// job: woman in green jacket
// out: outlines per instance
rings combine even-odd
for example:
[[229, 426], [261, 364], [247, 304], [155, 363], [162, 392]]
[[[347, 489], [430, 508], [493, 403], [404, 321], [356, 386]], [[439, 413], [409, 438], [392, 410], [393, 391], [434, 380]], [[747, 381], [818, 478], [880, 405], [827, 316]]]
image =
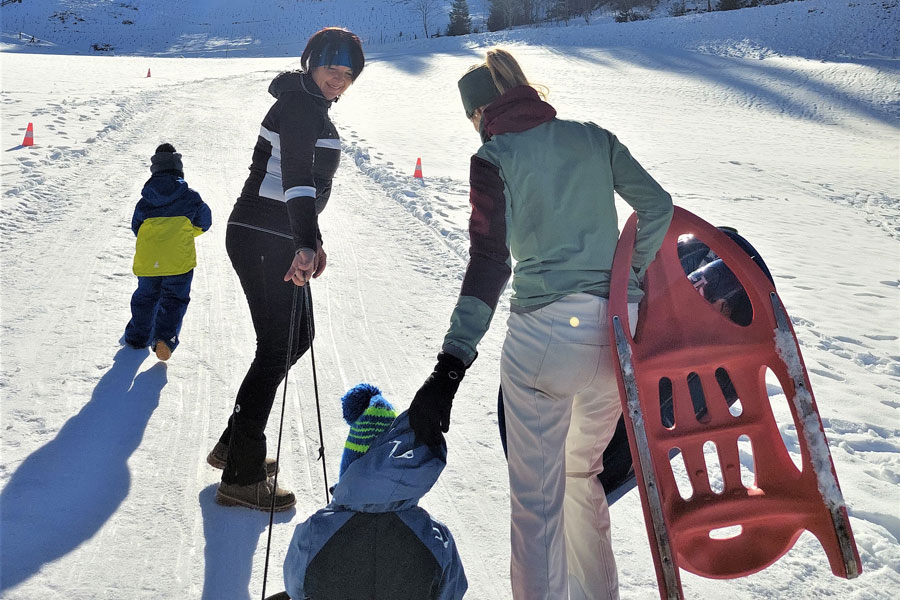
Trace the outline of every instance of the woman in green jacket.
[[429, 444], [437, 444], [448, 429], [452, 399], [466, 370], [476, 358], [476, 346], [487, 330], [501, 293], [512, 271], [514, 291], [501, 360], [501, 376], [507, 432], [511, 505], [511, 581], [514, 599], [618, 598], [618, 581], [611, 546], [607, 500], [596, 476], [602, 469], [602, 456], [621, 412], [607, 328], [609, 279], [618, 232], [614, 192], [635, 209], [639, 219], [629, 292], [629, 323], [636, 324], [641, 277], [658, 250], [672, 217], [672, 199], [611, 133], [594, 124], [556, 118], [556, 112], [528, 82], [514, 58], [502, 49], [488, 51], [486, 62], [469, 70], [458, 82], [466, 114], [484, 142], [471, 161], [470, 260], [436, 366], [410, 405], [410, 422], [418, 437]]

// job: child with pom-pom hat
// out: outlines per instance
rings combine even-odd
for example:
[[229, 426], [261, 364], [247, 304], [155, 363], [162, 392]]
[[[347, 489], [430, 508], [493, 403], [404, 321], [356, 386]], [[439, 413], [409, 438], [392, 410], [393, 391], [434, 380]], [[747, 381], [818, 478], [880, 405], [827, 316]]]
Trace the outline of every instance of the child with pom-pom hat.
[[456, 600], [462, 598], [467, 589], [467, 581], [451, 532], [416, 504], [436, 482], [446, 463], [446, 445], [432, 447], [417, 445], [405, 411], [398, 416], [376, 386], [359, 384], [342, 397], [343, 417], [351, 427], [342, 456], [339, 479], [333, 490], [332, 502], [296, 528], [283, 567], [288, 598], [318, 600], [365, 598], [375, 600]]

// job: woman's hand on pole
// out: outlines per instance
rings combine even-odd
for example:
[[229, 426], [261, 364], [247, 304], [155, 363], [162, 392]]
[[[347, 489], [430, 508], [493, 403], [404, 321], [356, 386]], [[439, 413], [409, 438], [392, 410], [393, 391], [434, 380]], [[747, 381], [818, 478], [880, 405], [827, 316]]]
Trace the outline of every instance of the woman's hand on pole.
[[316, 272], [317, 264], [317, 252], [309, 248], [301, 248], [295, 255], [290, 267], [283, 278], [285, 282], [291, 281], [298, 286], [304, 286]]
[[315, 278], [319, 277], [324, 271], [326, 267], [327, 261], [327, 255], [324, 250], [322, 244], [321, 240], [317, 240], [316, 261], [316, 267], [312, 277]]

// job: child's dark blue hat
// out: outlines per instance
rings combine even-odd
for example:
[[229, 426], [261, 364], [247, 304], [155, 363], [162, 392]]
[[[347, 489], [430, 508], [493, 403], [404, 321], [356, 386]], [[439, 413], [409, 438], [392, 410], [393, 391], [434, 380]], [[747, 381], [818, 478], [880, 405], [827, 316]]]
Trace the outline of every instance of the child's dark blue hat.
[[161, 174], [172, 174], [180, 177], [184, 177], [182, 160], [182, 155], [169, 143], [163, 143], [157, 147], [154, 154], [151, 158], [151, 163], [150, 170], [152, 175]]
[[381, 391], [373, 385], [362, 383], [349, 390], [342, 398], [343, 417], [350, 426], [350, 431], [345, 444], [338, 476], [342, 476], [351, 463], [365, 454], [369, 449], [371, 444], [378, 435], [389, 428], [397, 415], [392, 405], [381, 395]]

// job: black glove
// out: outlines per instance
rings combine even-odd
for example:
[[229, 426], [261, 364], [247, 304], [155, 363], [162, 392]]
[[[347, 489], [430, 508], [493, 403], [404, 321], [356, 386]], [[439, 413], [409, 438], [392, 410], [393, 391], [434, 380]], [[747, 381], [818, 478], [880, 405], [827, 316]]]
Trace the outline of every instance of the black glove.
[[422, 443], [429, 446], [439, 446], [443, 441], [442, 432], [448, 432], [453, 398], [463, 378], [466, 368], [461, 359], [441, 351], [435, 369], [417, 392], [409, 408], [408, 414], [410, 424], [415, 434], [416, 443]]

